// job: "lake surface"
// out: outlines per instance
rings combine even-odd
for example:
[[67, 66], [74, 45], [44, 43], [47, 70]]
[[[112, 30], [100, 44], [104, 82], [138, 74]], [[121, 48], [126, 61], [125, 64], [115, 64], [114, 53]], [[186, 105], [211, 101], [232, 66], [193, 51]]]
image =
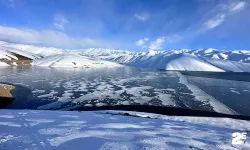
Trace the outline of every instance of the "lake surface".
[[9, 67], [7, 68], [0, 68], [0, 82], [16, 85], [17, 88], [12, 92], [15, 97], [14, 102], [6, 107], [9, 109], [54, 109], [67, 110], [86, 106], [125, 105], [143, 105], [166, 106], [177, 107], [210, 111], [214, 111], [222, 113], [233, 114], [250, 115], [250, 89], [249, 74], [221, 73], [211, 73], [213, 74], [189, 72], [183, 73], [172, 71], [165, 71], [149, 69], [143, 69], [130, 67], [93, 69], [69, 68], [71, 69], [59, 68], [33, 67]]

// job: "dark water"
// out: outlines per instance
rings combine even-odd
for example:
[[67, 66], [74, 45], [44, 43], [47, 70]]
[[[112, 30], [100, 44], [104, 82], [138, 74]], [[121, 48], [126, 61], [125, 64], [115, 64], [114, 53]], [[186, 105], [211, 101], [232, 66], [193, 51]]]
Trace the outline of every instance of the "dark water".
[[250, 115], [250, 82], [244, 79], [249, 79], [250, 75], [246, 74], [216, 73], [212, 74], [196, 73], [189, 72], [183, 73], [171, 71], [166, 71], [147, 69], [131, 68], [133, 67], [94, 69], [80, 69], [74, 68], [70, 69], [58, 68], [28, 67], [29, 68], [0, 68], [0, 82], [12, 84], [18, 87], [12, 92], [16, 98], [14, 102], [6, 107], [9, 109], [56, 109], [66, 110], [86, 106], [125, 105], [143, 105], [166, 106], [221, 112], [222, 113]]

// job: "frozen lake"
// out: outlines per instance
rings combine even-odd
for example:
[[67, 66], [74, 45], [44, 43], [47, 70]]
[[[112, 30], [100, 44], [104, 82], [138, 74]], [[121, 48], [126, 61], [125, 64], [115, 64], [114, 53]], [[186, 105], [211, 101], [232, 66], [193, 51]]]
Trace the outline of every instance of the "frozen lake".
[[172, 71], [165, 71], [149, 69], [143, 69], [128, 67], [101, 69], [93, 69], [89, 68], [85, 69], [75, 68], [68, 69], [62, 68], [27, 67], [26, 68], [12, 67], [7, 68], [0, 68], [0, 83], [8, 83], [18, 86], [12, 93], [16, 98], [13, 103], [7, 106], [8, 109], [54, 109], [67, 110], [86, 106], [125, 105], [143, 105], [166, 106], [194, 109], [209, 111], [213, 111], [230, 114], [235, 114], [250, 115], [250, 103], [249, 99], [250, 95], [250, 75], [246, 74], [224, 73], [214, 73], [210, 74], [200, 73], [196, 74], [191, 72], [183, 73]]

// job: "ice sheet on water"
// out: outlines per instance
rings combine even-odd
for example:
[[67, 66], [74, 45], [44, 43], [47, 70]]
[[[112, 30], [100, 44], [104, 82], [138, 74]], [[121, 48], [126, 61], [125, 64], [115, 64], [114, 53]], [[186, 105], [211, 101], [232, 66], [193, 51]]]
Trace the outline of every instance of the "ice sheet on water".
[[180, 81], [179, 82], [187, 86], [189, 90], [191, 90], [192, 91], [194, 96], [195, 96], [195, 99], [204, 103], [205, 104], [210, 104], [216, 112], [231, 114], [235, 114], [235, 112], [224, 104], [220, 102], [210, 95], [209, 95], [193, 84], [189, 83], [186, 77], [181, 74], [182, 73], [178, 73], [176, 74], [180, 77]]
[[[100, 104], [104, 105], [125, 105], [142, 104], [160, 106], [169, 106], [180, 107], [184, 106], [193, 109], [197, 109], [227, 113], [231, 113], [232, 111], [217, 101], [218, 100], [205, 92], [205, 90], [200, 88], [198, 83], [194, 85], [188, 82], [184, 75], [178, 77], [179, 74], [175, 72], [170, 72], [133, 68], [128, 67], [112, 69], [85, 70], [73, 69], [62, 69], [33, 67], [32, 69], [24, 69], [17, 72], [16, 69], [11, 69], [4, 72], [0, 72], [2, 82], [19, 83], [23, 86], [28, 87], [32, 92], [31, 96], [27, 97], [29, 101], [30, 99], [39, 101], [39, 106], [35, 105], [31, 109], [59, 109], [63, 110], [72, 109], [83, 106], [95, 106]], [[215, 79], [210, 79], [208, 80], [203, 77], [197, 77], [194, 79], [202, 85], [212, 86], [216, 84], [221, 85], [229, 86], [233, 88], [238, 92], [248, 94], [246, 90], [250, 90], [250, 86], [248, 82], [234, 82], [229, 80]], [[11, 75], [7, 77], [6, 73]], [[17, 74], [19, 78], [16, 78]]]

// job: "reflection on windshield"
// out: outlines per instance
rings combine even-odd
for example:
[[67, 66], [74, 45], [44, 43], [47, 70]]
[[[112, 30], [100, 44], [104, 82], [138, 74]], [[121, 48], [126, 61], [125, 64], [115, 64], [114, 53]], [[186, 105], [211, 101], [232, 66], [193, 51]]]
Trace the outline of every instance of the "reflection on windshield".
[[[223, 73], [224, 79], [221, 78], [221, 73], [214, 73], [213, 76], [207, 77], [202, 75], [196, 76], [192, 75], [192, 71], [188, 74], [172, 71], [164, 71], [148, 69], [141, 69], [129, 67], [102, 69], [72, 69], [50, 68], [35, 67], [21, 68], [17, 67], [15, 68], [10, 68], [0, 71], [0, 78], [2, 83], [16, 85], [12, 93], [15, 98], [14, 102], [5, 108], [13, 109], [17, 108], [22, 109], [51, 109], [70, 110], [84, 107], [103, 106], [126, 105], [138, 105], [161, 106], [207, 111], [211, 111], [228, 114], [250, 115], [250, 109], [246, 107], [250, 103], [247, 100], [250, 95], [250, 82], [244, 81], [237, 81], [237, 78], [245, 77], [250, 75], [232, 76], [231, 73]], [[231, 78], [230, 80], [225, 78]]]

